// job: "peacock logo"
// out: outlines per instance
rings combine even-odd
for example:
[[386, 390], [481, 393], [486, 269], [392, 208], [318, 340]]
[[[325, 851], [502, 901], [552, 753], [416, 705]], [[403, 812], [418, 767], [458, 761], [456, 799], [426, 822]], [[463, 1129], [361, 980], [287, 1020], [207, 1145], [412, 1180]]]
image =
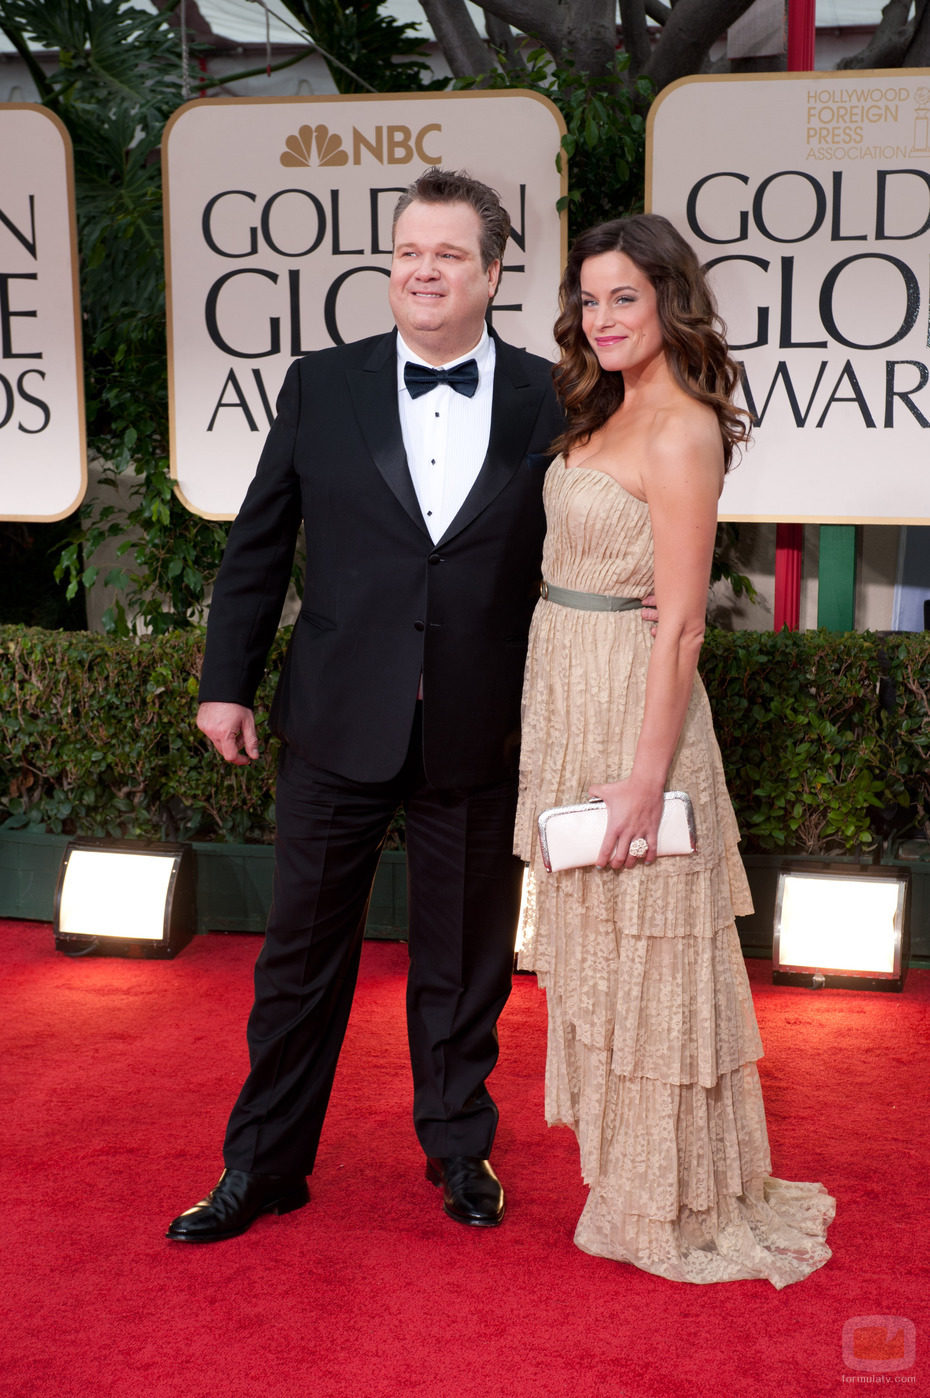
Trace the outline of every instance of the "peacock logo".
[[288, 136], [285, 141], [285, 149], [280, 156], [280, 165], [287, 167], [310, 167], [315, 163], [321, 167], [346, 166], [349, 162], [349, 153], [344, 149], [342, 138], [323, 124], [314, 125], [301, 125], [297, 133]]

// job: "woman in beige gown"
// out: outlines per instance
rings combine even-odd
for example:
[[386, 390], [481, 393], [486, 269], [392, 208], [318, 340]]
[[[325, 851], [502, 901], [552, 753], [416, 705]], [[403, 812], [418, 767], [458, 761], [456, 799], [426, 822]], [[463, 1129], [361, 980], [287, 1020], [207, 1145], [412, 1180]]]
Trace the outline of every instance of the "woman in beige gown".
[[[524, 690], [523, 750], [516, 850], [530, 865], [521, 965], [537, 972], [548, 998], [547, 1120], [574, 1128], [589, 1196], [574, 1237], [578, 1247], [677, 1280], [700, 1282], [766, 1278], [779, 1288], [805, 1276], [831, 1256], [824, 1238], [835, 1205], [821, 1185], [773, 1180], [756, 1062], [762, 1050], [733, 916], [752, 910], [707, 699], [697, 673], [723, 472], [747, 430], [731, 399], [736, 379], [697, 258], [666, 219], [644, 215], [603, 225], [582, 236], [571, 251], [561, 290], [556, 383], [569, 425], [547, 474], [544, 579], [561, 591], [540, 601], [534, 615]], [[535, 823], [541, 810], [592, 795], [608, 802], [608, 829], [597, 867], [547, 873], [542, 866]], [[699, 849], [692, 856], [654, 858], [665, 789], [687, 790], [694, 806]], [[590, 596], [633, 599], [657, 596], [660, 620], [654, 637], [640, 610], [596, 610]]]

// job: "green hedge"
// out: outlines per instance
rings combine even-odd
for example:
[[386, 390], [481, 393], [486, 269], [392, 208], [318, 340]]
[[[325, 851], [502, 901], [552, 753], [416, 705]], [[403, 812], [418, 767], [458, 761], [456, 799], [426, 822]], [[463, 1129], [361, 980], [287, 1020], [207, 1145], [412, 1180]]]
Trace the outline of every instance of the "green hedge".
[[[268, 841], [273, 817], [273, 752], [266, 741], [261, 759], [252, 770], [223, 764], [194, 726], [197, 684], [203, 649], [203, 631], [189, 630], [133, 639], [0, 626], [0, 824], [87, 835], [171, 839], [220, 839], [243, 843]], [[265, 720], [271, 692], [270, 677], [258, 698], [258, 722]], [[271, 659], [276, 668], [284, 652], [281, 636]]]
[[843, 854], [872, 850], [888, 837], [918, 827], [930, 839], [930, 641], [925, 633], [886, 635], [818, 631], [796, 632], [711, 632], [703, 651], [701, 669], [710, 698], [728, 781], [747, 851]]
[[[249, 769], [224, 765], [193, 726], [204, 633], [193, 630], [134, 640], [6, 626], [0, 628], [0, 825], [93, 835], [256, 842], [269, 840], [273, 818], [273, 744], [266, 741], [262, 761]], [[889, 835], [918, 826], [930, 838], [930, 645], [925, 635], [709, 632], [701, 664], [746, 851], [851, 853], [873, 848]], [[280, 633], [256, 708], [261, 731], [287, 635]]]

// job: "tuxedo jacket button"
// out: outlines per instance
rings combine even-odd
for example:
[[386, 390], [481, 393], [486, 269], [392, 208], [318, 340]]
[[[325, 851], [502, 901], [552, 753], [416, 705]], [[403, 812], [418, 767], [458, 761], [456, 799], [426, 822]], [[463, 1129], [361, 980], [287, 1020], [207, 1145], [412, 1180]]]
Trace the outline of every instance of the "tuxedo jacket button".
[[414, 624], [414, 630], [421, 632], [425, 630], [425, 626], [423, 621], [417, 620]]

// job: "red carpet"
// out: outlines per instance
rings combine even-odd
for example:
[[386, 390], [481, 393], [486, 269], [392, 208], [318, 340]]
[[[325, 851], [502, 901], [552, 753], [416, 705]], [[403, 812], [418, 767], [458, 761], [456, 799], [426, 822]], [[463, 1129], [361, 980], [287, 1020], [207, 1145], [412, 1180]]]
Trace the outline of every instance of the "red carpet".
[[[930, 1394], [927, 1281], [930, 971], [911, 971], [903, 995], [772, 988], [768, 962], [749, 965], [767, 1055], [762, 1066], [776, 1174], [823, 1181], [838, 1198], [831, 1264], [780, 1294], [764, 1281], [686, 1288], [577, 1251], [570, 1238], [583, 1201], [573, 1137], [542, 1120], [545, 1005], [532, 977], [520, 976], [501, 1025], [502, 1058], [493, 1082], [502, 1115], [494, 1160], [508, 1190], [509, 1212], [500, 1230], [470, 1231], [443, 1217], [412, 1131], [403, 1018], [404, 945], [367, 943], [361, 983], [306, 1210], [260, 1221], [242, 1238], [201, 1249], [167, 1244], [166, 1223], [216, 1181], [224, 1121], [245, 1067], [244, 1030], [256, 937], [200, 936], [171, 963], [66, 958], [55, 952], [49, 927], [0, 923], [2, 1014], [2, 1287], [5, 1306], [0, 1392], [20, 1398], [634, 1398], [785, 1398], [848, 1393], [852, 1384], [893, 1383], [913, 1393]], [[902, 1316], [916, 1327], [916, 1363], [902, 1373], [854, 1370], [844, 1363], [843, 1326], [851, 1317]]]

